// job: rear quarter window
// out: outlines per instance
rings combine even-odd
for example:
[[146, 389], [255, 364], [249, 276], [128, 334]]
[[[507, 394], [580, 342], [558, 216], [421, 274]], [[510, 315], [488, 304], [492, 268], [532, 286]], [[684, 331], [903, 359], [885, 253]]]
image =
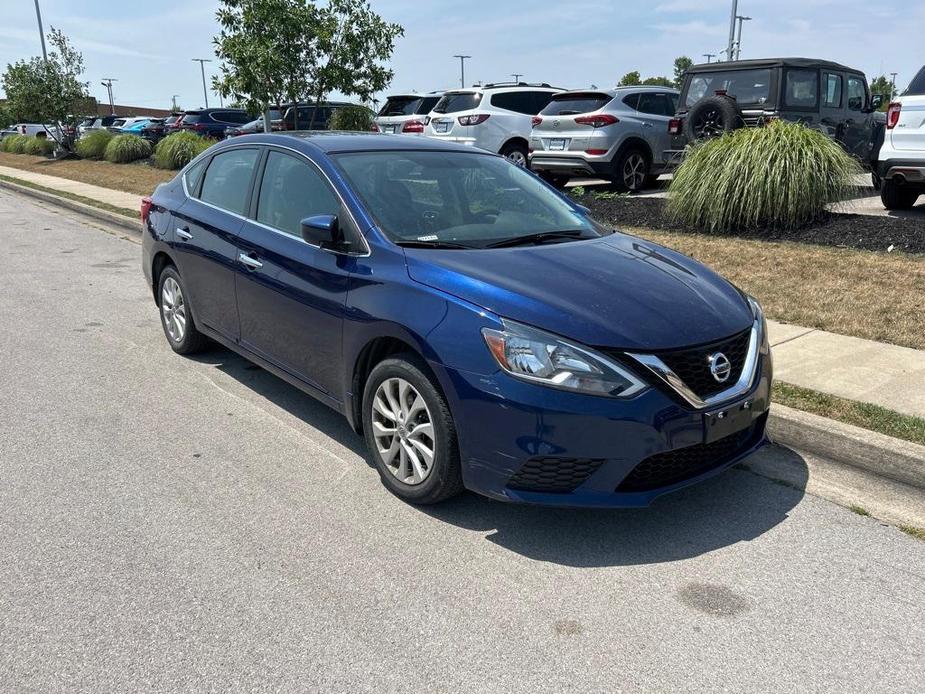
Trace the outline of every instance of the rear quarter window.
[[925, 67], [923, 67], [913, 79], [906, 91], [903, 94], [903, 96], [920, 96], [925, 95]]
[[786, 108], [807, 109], [814, 109], [818, 106], [819, 90], [819, 74], [817, 70], [789, 69], [785, 71], [784, 90], [784, 104]]

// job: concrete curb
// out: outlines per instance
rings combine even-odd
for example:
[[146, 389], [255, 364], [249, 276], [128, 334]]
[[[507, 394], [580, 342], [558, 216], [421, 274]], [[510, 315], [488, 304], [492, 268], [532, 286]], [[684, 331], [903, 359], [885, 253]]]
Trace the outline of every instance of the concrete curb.
[[772, 404], [768, 425], [770, 437], [776, 442], [798, 450], [803, 450], [834, 462], [846, 464], [925, 490], [925, 446], [916, 444], [777, 404]]
[[19, 193], [68, 209], [116, 226], [138, 237], [141, 237], [141, 218], [134, 219], [73, 200], [67, 199], [45, 191], [36, 189], [4, 180], [0, 180], [0, 187]]

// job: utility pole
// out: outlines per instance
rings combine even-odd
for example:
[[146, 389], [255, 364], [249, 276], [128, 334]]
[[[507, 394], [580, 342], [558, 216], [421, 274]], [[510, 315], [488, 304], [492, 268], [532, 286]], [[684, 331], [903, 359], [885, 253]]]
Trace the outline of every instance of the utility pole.
[[898, 74], [897, 72], [890, 72], [891, 78], [891, 90], [890, 101], [892, 102], [895, 97], [896, 91], [896, 78]]
[[473, 57], [469, 55], [455, 55], [452, 57], [460, 59], [461, 78], [460, 79], [461, 88], [465, 88], [465, 74], [464, 70], [465, 60]]
[[119, 80], [112, 78], [102, 78], [101, 84], [106, 87], [107, 87], [109, 99], [111, 115], [115, 115], [114, 106], [112, 87], [112, 83]]
[[726, 51], [727, 59], [730, 61], [734, 60], [736, 18], [738, 13], [738, 0], [732, 0], [732, 7], [730, 21], [728, 44]]
[[208, 109], [208, 100], [206, 84], [205, 76], [204, 71], [204, 63], [209, 62], [213, 62], [209, 59], [199, 59], [195, 58], [191, 61], [200, 63], [202, 79], [203, 90], [204, 96], [204, 107]]
[[735, 20], [738, 20], [738, 26], [736, 44], [735, 59], [737, 62], [740, 58], [741, 52], [741, 42], [742, 28], [744, 21], [750, 21], [753, 19], [750, 17], [737, 15]]
[[717, 57], [716, 54], [708, 53], [704, 54], [702, 54], [707, 60], [707, 64], [710, 64], [713, 57]]
[[519, 83], [520, 79], [523, 75], [522, 73], [511, 73], [511, 75], [514, 79], [515, 83]]
[[39, 4], [39, 0], [35, 0], [35, 6], [38, 24], [38, 28], [40, 33], [41, 44], [42, 48], [43, 60], [47, 63], [47, 55], [44, 35], [42, 21]]
[[178, 110], [177, 107], [177, 102], [176, 100], [179, 95], [175, 94], [171, 96], [172, 102], [172, 108], [171, 110], [175, 112]]

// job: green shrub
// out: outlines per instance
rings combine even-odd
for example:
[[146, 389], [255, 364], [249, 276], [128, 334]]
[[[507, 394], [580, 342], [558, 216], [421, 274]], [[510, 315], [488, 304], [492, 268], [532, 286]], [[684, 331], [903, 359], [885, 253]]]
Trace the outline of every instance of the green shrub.
[[150, 142], [136, 135], [130, 134], [122, 134], [116, 136], [110, 140], [106, 147], [104, 155], [106, 160], [113, 163], [126, 163], [150, 157], [152, 152], [152, 147]]
[[169, 169], [180, 169], [215, 142], [188, 131], [182, 131], [168, 136], [159, 142], [155, 150], [155, 164], [158, 168]]
[[858, 163], [833, 140], [818, 131], [791, 122], [776, 121], [765, 127], [740, 129], [726, 135], [693, 146], [676, 172], [669, 188], [668, 217], [676, 223], [711, 231], [731, 231], [737, 229], [796, 229], [811, 223], [824, 215], [827, 204], [847, 199], [854, 190], [853, 176], [862, 172]]
[[20, 154], [25, 153], [26, 144], [28, 143], [29, 137], [21, 134], [6, 136], [3, 141], [4, 151], [9, 153]]
[[31, 155], [44, 156], [52, 154], [57, 146], [55, 140], [49, 137], [42, 138], [38, 137], [27, 137], [24, 147], [24, 152]]
[[373, 114], [367, 107], [356, 105], [351, 105], [335, 109], [330, 117], [328, 125], [329, 129], [333, 130], [350, 131], [370, 131], [373, 123]]
[[103, 159], [107, 146], [114, 136], [109, 130], [94, 130], [82, 136], [77, 142], [76, 147], [77, 154], [81, 157], [87, 159]]

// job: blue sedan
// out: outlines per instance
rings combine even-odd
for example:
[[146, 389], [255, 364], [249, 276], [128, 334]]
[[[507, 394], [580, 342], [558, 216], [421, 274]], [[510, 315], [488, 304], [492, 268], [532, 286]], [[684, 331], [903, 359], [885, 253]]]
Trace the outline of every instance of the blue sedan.
[[550, 505], [608, 507], [645, 506], [658, 496], [717, 474], [764, 445], [772, 369], [764, 317], [757, 302], [698, 262], [659, 245], [609, 229], [533, 174], [487, 152], [421, 138], [318, 132], [242, 136], [213, 146], [143, 202], [143, 266], [170, 348], [182, 355], [207, 349], [211, 341], [224, 345], [342, 413], [363, 437], [385, 486], [403, 499], [419, 504], [442, 501], [466, 488], [499, 500]]

